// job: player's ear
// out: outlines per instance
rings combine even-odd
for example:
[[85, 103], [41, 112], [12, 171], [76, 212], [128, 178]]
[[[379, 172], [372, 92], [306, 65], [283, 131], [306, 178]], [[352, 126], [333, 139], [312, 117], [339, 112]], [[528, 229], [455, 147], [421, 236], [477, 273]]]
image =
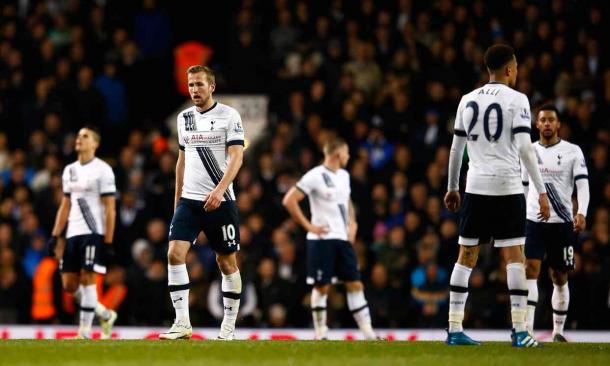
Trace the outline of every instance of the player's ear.
[[216, 84], [210, 84], [210, 93], [213, 93], [215, 90]]

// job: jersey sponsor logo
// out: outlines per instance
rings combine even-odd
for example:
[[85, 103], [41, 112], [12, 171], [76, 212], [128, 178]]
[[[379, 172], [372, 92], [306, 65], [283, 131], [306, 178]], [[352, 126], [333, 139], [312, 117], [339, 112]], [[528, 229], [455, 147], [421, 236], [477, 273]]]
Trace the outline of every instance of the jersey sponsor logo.
[[192, 135], [187, 135], [183, 137], [185, 145], [194, 144], [223, 144], [223, 135], [214, 135], [194, 134], [190, 134]]
[[564, 172], [562, 170], [558, 170], [551, 168], [544, 167], [539, 169], [541, 174], [547, 176], [555, 176], [562, 175]]
[[193, 112], [191, 111], [183, 113], [183, 116], [185, 123], [184, 127], [186, 131], [195, 131], [195, 117]]
[[523, 119], [531, 120], [530, 113], [528, 109], [527, 108], [523, 108], [520, 113], [520, 117]]

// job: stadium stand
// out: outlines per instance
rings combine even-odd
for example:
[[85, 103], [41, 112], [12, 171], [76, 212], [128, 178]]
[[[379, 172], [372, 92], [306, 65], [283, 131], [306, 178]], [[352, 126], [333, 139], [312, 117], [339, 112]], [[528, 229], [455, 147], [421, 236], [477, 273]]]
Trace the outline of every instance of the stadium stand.
[[[562, 136], [579, 145], [587, 158], [592, 196], [585, 233], [580, 237], [576, 268], [570, 279], [572, 294], [567, 329], [610, 329], [610, 190], [608, 148], [610, 141], [610, 55], [605, 43], [610, 15], [606, 1], [413, 1], [333, 0], [329, 2], [232, 0], [214, 7], [204, 2], [187, 10], [177, 1], [66, 1], [3, 1], [0, 7], [0, 324], [74, 324], [75, 304], [62, 293], [56, 266], [45, 257], [45, 245], [62, 192], [60, 175], [64, 165], [74, 160], [73, 139], [80, 125], [95, 124], [102, 128], [102, 157], [114, 167], [119, 195], [114, 264], [99, 287], [103, 303], [119, 312], [119, 325], [166, 325], [172, 322], [172, 309], [167, 292], [167, 232], [173, 209], [176, 139], [163, 121], [185, 100], [175, 87], [172, 50], [185, 40], [198, 39], [215, 52], [209, 64], [218, 72], [218, 93], [269, 95], [269, 125], [264, 138], [246, 151], [246, 162], [235, 183], [242, 223], [240, 257], [245, 293], [239, 327], [307, 327], [310, 323], [304, 276], [304, 234], [288, 217], [281, 205], [282, 195], [321, 158], [319, 145], [332, 132], [350, 142], [353, 199], [358, 210], [359, 234], [355, 244], [375, 327], [442, 327], [446, 324], [449, 272], [458, 252], [456, 216], [443, 208], [453, 118], [461, 95], [487, 80], [481, 57], [485, 48], [496, 41], [513, 44], [520, 62], [518, 90], [527, 94], [533, 107], [551, 101], [561, 110]], [[471, 291], [465, 326], [472, 328], [507, 328], [509, 317], [504, 265], [487, 245], [471, 280]], [[191, 317], [194, 326], [217, 326], [220, 300], [213, 253], [203, 239], [187, 256], [191, 286]], [[343, 296], [335, 291], [329, 298], [329, 323], [335, 327], [354, 327]], [[538, 310], [538, 325], [551, 326], [550, 305]], [[541, 280], [540, 304], [550, 303], [550, 280]], [[52, 297], [51, 307], [41, 307], [32, 299]]]

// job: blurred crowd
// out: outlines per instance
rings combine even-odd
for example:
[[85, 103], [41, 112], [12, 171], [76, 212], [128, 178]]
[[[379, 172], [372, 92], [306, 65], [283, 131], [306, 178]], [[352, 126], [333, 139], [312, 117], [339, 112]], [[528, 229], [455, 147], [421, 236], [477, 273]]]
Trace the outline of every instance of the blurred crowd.
[[[581, 146], [588, 164], [591, 199], [586, 230], [579, 238], [576, 270], [570, 275], [571, 299], [567, 329], [610, 329], [610, 189], [608, 151], [610, 140], [610, 54], [602, 39], [609, 27], [608, 3], [601, 1], [489, 1], [333, 0], [326, 2], [234, 0], [225, 25], [226, 41], [210, 64], [218, 73], [218, 93], [256, 93], [270, 96], [269, 126], [265, 137], [246, 151], [246, 161], [234, 183], [241, 217], [241, 250], [238, 256], [244, 283], [240, 326], [305, 327], [310, 325], [308, 288], [305, 283], [305, 235], [281, 207], [281, 196], [308, 170], [321, 161], [320, 146], [331, 133], [347, 139], [351, 150], [352, 198], [357, 209], [359, 232], [355, 246], [375, 327], [442, 327], [446, 326], [449, 274], [457, 255], [457, 216], [442, 207], [454, 115], [461, 95], [488, 81], [482, 58], [486, 47], [498, 41], [514, 45], [519, 63], [518, 90], [528, 95], [532, 107], [551, 101], [561, 110], [562, 137]], [[74, 160], [74, 133], [84, 124], [98, 124], [103, 132], [99, 155], [112, 165], [116, 175], [118, 204], [114, 262], [98, 286], [103, 303], [119, 311], [119, 325], [158, 325], [171, 323], [173, 314], [167, 290], [167, 229], [172, 215], [175, 184], [176, 139], [162, 121], [184, 100], [175, 90], [170, 66], [181, 6], [149, 0], [143, 2], [50, 0], [4, 2], [0, 7], [0, 323], [73, 323], [76, 314], [73, 300], [61, 292], [59, 273], [54, 269], [54, 314], [44, 316], [31, 309], [32, 297], [61, 194], [62, 167]], [[484, 246], [472, 278], [465, 326], [483, 328], [508, 327], [510, 318], [505, 265], [490, 246]], [[216, 326], [223, 315], [215, 257], [202, 235], [186, 259], [191, 283], [191, 318], [194, 326]], [[334, 327], [354, 327], [340, 285], [329, 296], [329, 322]], [[542, 275], [537, 326], [550, 327], [550, 281]]]

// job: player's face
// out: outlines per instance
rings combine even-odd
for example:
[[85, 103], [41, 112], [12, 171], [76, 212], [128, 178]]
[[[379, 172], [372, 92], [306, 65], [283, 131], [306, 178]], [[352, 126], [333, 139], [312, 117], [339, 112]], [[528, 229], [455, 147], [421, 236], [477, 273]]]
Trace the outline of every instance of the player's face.
[[80, 129], [76, 138], [75, 146], [75, 150], [77, 153], [84, 152], [88, 152], [95, 151], [99, 145], [98, 141], [95, 137], [94, 132], [86, 128]]
[[560, 122], [557, 115], [554, 111], [547, 110], [543, 110], [538, 113], [537, 127], [543, 137], [547, 139], [550, 139], [556, 136], [560, 127]]
[[204, 72], [194, 73], [188, 74], [188, 81], [189, 93], [194, 104], [198, 107], [204, 107], [208, 102], [211, 96], [215, 89], [215, 84], [210, 84]]
[[342, 147], [337, 150], [337, 152], [341, 167], [344, 168], [346, 167], [348, 163], [350, 158], [349, 149], [347, 145], [343, 145]]
[[507, 68], [508, 78], [508, 82], [510, 87], [514, 87], [516, 85], [517, 79], [518, 69], [518, 65], [517, 61], [515, 57], [513, 57], [513, 60], [508, 63]]

